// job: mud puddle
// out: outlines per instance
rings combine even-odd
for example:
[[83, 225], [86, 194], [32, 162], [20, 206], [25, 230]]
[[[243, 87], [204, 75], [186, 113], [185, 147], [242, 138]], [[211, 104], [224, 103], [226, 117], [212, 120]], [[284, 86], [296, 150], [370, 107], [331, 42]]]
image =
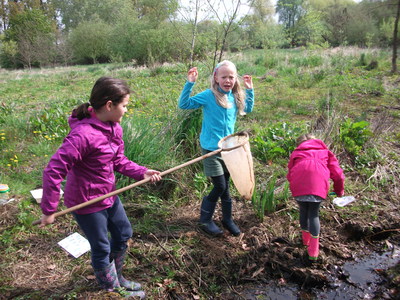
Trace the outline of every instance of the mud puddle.
[[[281, 282], [281, 284], [274, 283], [245, 289], [240, 292], [241, 299], [254, 300], [262, 300], [266, 299], [271, 300], [321, 299], [334, 300], [374, 299], [378, 290], [382, 285], [383, 277], [379, 274], [400, 262], [400, 248], [394, 248], [393, 250], [382, 254], [376, 253], [355, 261], [349, 262], [341, 266], [328, 266], [329, 275], [328, 286], [320, 288], [314, 288], [307, 290], [302, 289], [298, 285]], [[393, 299], [388, 294], [386, 299]]]

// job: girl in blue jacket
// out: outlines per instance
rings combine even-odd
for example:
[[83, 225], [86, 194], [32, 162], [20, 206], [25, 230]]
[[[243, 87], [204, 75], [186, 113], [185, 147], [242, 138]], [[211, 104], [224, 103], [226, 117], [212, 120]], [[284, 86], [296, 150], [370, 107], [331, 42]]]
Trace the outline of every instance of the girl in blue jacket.
[[[247, 92], [244, 92], [239, 82], [236, 67], [232, 62], [226, 60], [221, 62], [215, 67], [211, 80], [211, 87], [208, 89], [194, 96], [190, 97], [194, 85], [198, 77], [198, 72], [196, 67], [191, 68], [188, 72], [187, 80], [179, 99], [179, 108], [184, 109], [195, 109], [202, 108], [203, 112], [202, 128], [200, 135], [200, 143], [203, 155], [218, 149], [218, 142], [223, 138], [234, 133], [237, 114], [243, 115], [253, 110], [254, 100], [254, 95], [252, 79], [250, 75], [243, 76], [243, 81]], [[230, 175], [220, 155], [214, 155], [203, 160], [204, 169], [205, 175], [211, 177], [213, 188], [208, 196], [203, 197], [201, 208], [199, 225], [205, 232], [214, 236], [222, 235], [222, 231], [213, 221], [213, 216], [218, 199], [221, 198], [222, 214], [222, 225], [232, 234], [236, 236], [240, 235], [240, 230], [236, 224], [232, 221], [232, 202], [229, 191], [229, 185]]]

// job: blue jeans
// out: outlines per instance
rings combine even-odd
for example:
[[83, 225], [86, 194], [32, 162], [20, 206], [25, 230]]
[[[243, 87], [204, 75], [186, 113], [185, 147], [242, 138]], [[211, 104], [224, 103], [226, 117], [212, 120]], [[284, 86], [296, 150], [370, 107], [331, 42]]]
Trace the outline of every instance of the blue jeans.
[[[128, 240], [132, 237], [133, 231], [122, 204], [118, 196], [116, 196], [115, 202], [112, 207], [95, 213], [81, 215], [74, 213], [73, 214], [82, 231], [83, 231], [91, 246], [91, 258], [93, 268], [97, 270], [104, 268], [110, 264], [110, 259], [109, 257], [111, 252], [117, 252], [126, 249]], [[108, 233], [110, 233], [110, 239], [108, 234]]]

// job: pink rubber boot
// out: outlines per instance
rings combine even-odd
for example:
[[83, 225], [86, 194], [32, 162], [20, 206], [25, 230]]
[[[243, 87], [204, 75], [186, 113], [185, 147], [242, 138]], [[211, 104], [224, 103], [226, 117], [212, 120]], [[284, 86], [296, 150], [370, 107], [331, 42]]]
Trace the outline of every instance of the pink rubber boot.
[[319, 249], [319, 236], [313, 236], [311, 235], [310, 241], [308, 247], [309, 260], [314, 261], [315, 261], [318, 259]]
[[310, 241], [311, 235], [309, 231], [303, 230], [302, 231], [302, 241], [304, 246], [308, 246]]

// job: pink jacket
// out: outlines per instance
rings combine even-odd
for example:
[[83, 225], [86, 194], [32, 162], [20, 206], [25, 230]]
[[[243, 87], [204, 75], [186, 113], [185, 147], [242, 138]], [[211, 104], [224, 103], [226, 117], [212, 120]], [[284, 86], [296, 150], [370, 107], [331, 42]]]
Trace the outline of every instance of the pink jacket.
[[[115, 190], [115, 171], [138, 180], [142, 180], [147, 169], [129, 160], [124, 154], [124, 143], [122, 139], [123, 132], [119, 123], [109, 122], [103, 122], [94, 117], [79, 120], [72, 114], [68, 120], [71, 130], [56, 153], [52, 156], [43, 174], [43, 194], [41, 204], [42, 211], [46, 216], [56, 212], [60, 196], [60, 184], [67, 177], [64, 189], [64, 203], [68, 208], [106, 194]], [[115, 197], [110, 197], [84, 208], [77, 210], [77, 214], [86, 214], [96, 212], [111, 207]]]
[[335, 193], [339, 196], [344, 195], [344, 176], [343, 171], [340, 167], [338, 161], [333, 153], [327, 149], [327, 147], [324, 142], [318, 139], [312, 139], [303, 142], [292, 152], [288, 166], [289, 171], [287, 175], [287, 178], [290, 184], [290, 189], [294, 197], [305, 195], [314, 195], [319, 196], [325, 199], [329, 191], [330, 185], [329, 179], [333, 180]]

